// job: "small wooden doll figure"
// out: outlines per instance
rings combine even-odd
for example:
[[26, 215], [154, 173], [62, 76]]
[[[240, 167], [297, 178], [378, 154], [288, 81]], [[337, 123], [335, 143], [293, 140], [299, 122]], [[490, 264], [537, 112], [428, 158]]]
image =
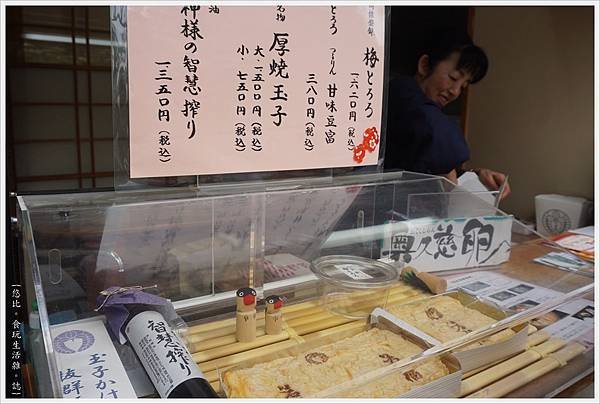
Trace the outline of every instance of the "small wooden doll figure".
[[240, 342], [250, 342], [255, 340], [256, 336], [256, 292], [253, 288], [245, 287], [237, 290], [236, 295], [236, 339]]
[[265, 311], [265, 328], [266, 334], [271, 335], [276, 335], [282, 333], [282, 315], [281, 308], [283, 304], [283, 298], [277, 295], [270, 295], [265, 300], [266, 304]]

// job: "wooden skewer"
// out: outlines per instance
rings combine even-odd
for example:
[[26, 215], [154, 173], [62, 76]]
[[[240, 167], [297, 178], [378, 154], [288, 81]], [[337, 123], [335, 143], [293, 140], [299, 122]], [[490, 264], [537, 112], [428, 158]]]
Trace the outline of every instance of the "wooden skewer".
[[286, 317], [293, 312], [307, 310], [317, 307], [319, 307], [319, 305], [318, 301], [312, 300], [304, 302], [293, 304], [294, 305], [284, 306], [282, 309]]
[[[551, 335], [544, 331], [537, 331], [536, 333], [536, 328], [532, 326], [528, 327], [529, 338], [528, 336], [527, 347], [529, 348], [542, 343], [549, 339]], [[463, 373], [462, 378], [464, 380], [487, 369], [492, 367], [502, 362], [506, 361], [511, 358], [503, 358], [501, 359], [465, 373]]]
[[[215, 329], [203, 332], [196, 332], [192, 334], [187, 333], [186, 338], [188, 344], [193, 344], [214, 339], [219, 338], [230, 335], [235, 335], [235, 321], [234, 324], [230, 326], [222, 327], [224, 328]], [[264, 320], [259, 320], [257, 317], [257, 327], [264, 326]]]
[[308, 334], [302, 337], [307, 341], [310, 341], [321, 338], [333, 336], [337, 334], [344, 334], [351, 331], [355, 331], [360, 330], [366, 328], [366, 323], [363, 321], [353, 321], [353, 322], [345, 324]]
[[[199, 366], [203, 372], [230, 367], [245, 361], [258, 358], [290, 348], [298, 345], [297, 341], [292, 339], [288, 339], [283, 341], [264, 346], [259, 349], [253, 349], [207, 361], [208, 362], [199, 363]], [[279, 337], [277, 336], [268, 336], [271, 337]], [[199, 362], [194, 358], [195, 362]]]
[[[528, 338], [528, 348], [539, 345], [540, 344], [548, 340], [551, 336], [548, 332], [544, 331], [539, 331], [532, 333]], [[530, 329], [533, 328], [535, 329], [535, 327], [530, 327]]]
[[294, 328], [310, 323], [317, 321], [322, 321], [334, 318], [341, 317], [326, 311], [322, 311], [322, 312], [314, 315], [296, 318], [291, 320], [287, 319], [286, 322], [290, 327]]
[[[236, 336], [232, 334], [208, 340], [191, 343], [188, 342], [188, 349], [192, 352], [206, 351], [218, 347], [238, 343]], [[256, 333], [257, 340], [266, 335], [264, 329], [265, 328], [257, 328]]]
[[311, 333], [325, 329], [355, 321], [355, 320], [350, 319], [339, 316], [341, 317], [331, 318], [327, 320], [314, 322], [303, 325], [295, 328], [296, 333], [299, 335], [303, 335]]
[[[545, 374], [557, 368], [564, 366], [567, 362], [585, 351], [585, 347], [578, 343], [572, 343], [556, 352], [552, 353], [546, 357], [502, 379], [495, 378], [496, 382], [481, 390], [467, 396], [469, 398], [499, 398]], [[553, 343], [551, 340], [543, 344]], [[529, 350], [523, 354], [531, 351]]]
[[220, 346], [213, 349], [204, 350], [191, 354], [195, 362], [204, 362], [234, 354], [270, 345], [290, 338], [287, 333], [282, 333], [277, 335], [266, 335], [249, 342], [240, 342], [228, 345]]
[[[235, 329], [235, 318], [228, 318], [225, 319], [207, 323], [189, 326], [187, 330], [186, 335], [195, 334], [203, 332], [207, 332], [231, 326]], [[257, 315], [257, 318], [260, 318], [260, 315]]]
[[303, 310], [298, 310], [290, 312], [289, 313], [285, 311], [286, 306], [281, 309], [283, 314], [284, 314], [286, 321], [289, 320], [304, 316], [322, 312], [323, 311], [322, 307], [318, 306], [314, 306], [316, 307], [309, 307]]
[[518, 370], [535, 362], [544, 356], [561, 348], [566, 344], [564, 340], [554, 338], [545, 342], [538, 346], [529, 349], [507, 360], [502, 361], [489, 368], [467, 378], [462, 381], [461, 386], [461, 397], [478, 390], [491, 383]]
[[210, 382], [218, 381], [219, 379], [219, 371], [217, 370], [211, 370], [213, 371], [205, 372], [204, 375], [205, 379]]

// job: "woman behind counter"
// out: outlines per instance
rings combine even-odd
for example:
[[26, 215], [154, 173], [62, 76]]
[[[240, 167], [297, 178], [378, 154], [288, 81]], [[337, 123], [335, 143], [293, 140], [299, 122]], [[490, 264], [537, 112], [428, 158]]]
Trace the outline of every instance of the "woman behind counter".
[[[442, 108], [458, 98], [463, 90], [470, 84], [475, 84], [485, 77], [488, 67], [488, 60], [484, 51], [473, 43], [467, 33], [456, 31], [441, 31], [433, 34], [419, 53], [414, 76], [400, 76], [390, 82], [385, 163], [385, 170], [398, 169], [445, 176], [454, 183], [462, 170], [462, 166], [470, 157], [469, 149], [459, 125], [443, 112]], [[507, 178], [504, 174], [487, 169], [472, 169], [487, 188], [494, 191], [499, 189]], [[510, 192], [510, 187], [506, 184], [501, 198], [505, 198]]]

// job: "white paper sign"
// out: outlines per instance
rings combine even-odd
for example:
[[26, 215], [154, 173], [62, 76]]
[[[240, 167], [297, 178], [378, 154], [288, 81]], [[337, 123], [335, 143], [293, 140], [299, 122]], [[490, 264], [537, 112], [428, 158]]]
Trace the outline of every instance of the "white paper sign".
[[133, 398], [137, 397], [105, 326], [101, 319], [94, 320], [76, 321], [51, 327], [52, 341], [56, 356], [61, 384], [61, 393], [63, 398], [91, 398], [102, 399]]
[[[461, 276], [456, 276], [448, 278], [448, 290], [460, 289], [469, 294], [476, 296], [482, 297], [494, 303], [504, 309], [520, 311], [533, 306], [563, 296], [560, 292], [525, 282], [499, 274], [490, 272], [480, 271]], [[533, 301], [530, 305], [529, 301]]]
[[[448, 277], [448, 290], [461, 289], [467, 293], [481, 297], [493, 302], [503, 309], [513, 312], [521, 312], [535, 307], [540, 304], [564, 295], [554, 290], [542, 287], [502, 275], [483, 271], [463, 275]], [[538, 329], [543, 329], [555, 337], [559, 337], [567, 341], [577, 341], [582, 343], [589, 349], [593, 344], [594, 316], [594, 302], [584, 299], [580, 299], [560, 305], [552, 311], [532, 320], [531, 324]]]
[[383, 6], [193, 6], [146, 7], [127, 7], [127, 34], [129, 89], [130, 172], [131, 178], [289, 170], [374, 165], [378, 159], [384, 80], [385, 11]]
[[422, 221], [415, 222], [407, 221], [408, 225], [406, 232], [390, 234], [385, 237], [382, 249], [381, 257], [399, 260], [424, 272], [430, 272], [472, 267], [497, 265], [508, 260], [510, 255], [511, 239], [512, 216], [486, 216], [482, 217], [441, 219], [432, 219], [426, 222]]

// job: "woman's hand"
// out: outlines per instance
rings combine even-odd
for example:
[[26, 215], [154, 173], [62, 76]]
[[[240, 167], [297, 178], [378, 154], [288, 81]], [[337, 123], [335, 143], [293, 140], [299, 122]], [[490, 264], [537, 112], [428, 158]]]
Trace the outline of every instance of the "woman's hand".
[[473, 170], [478, 176], [482, 184], [492, 191], [498, 191], [506, 181], [506, 185], [504, 186], [500, 200], [502, 200], [507, 197], [511, 193], [510, 186], [507, 181], [507, 177], [505, 174], [488, 169], [484, 168], [476, 169]]

